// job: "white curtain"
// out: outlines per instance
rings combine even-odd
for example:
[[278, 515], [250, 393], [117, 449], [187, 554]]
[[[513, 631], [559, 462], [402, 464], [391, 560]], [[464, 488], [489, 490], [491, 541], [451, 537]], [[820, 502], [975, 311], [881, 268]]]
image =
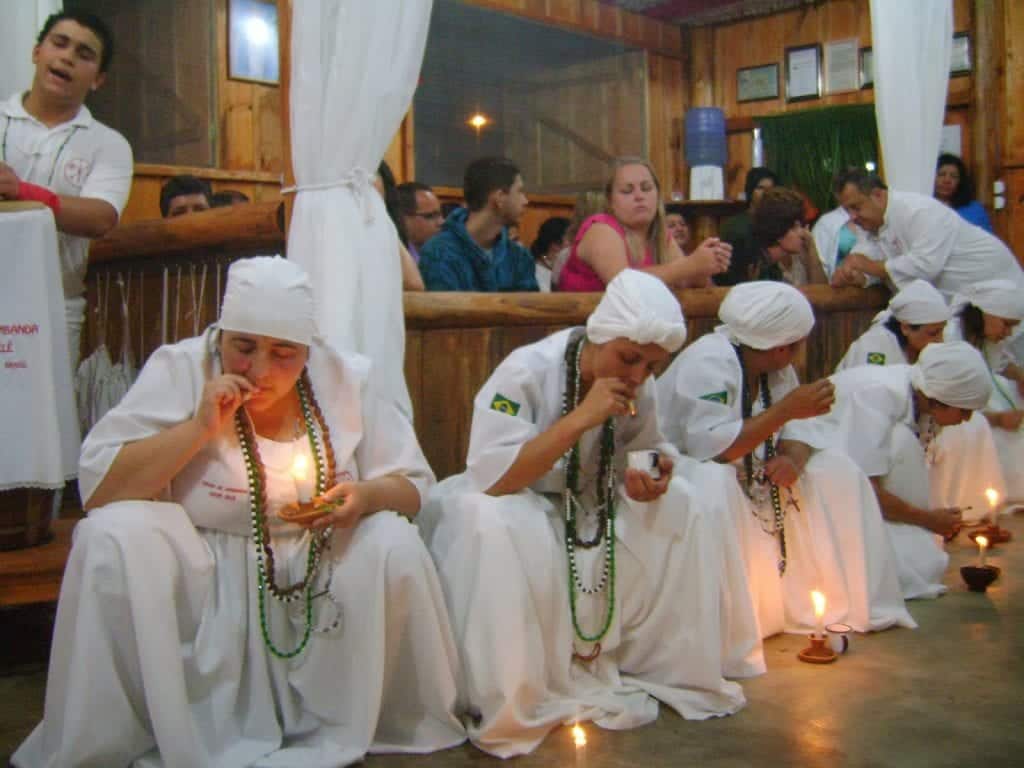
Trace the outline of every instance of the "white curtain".
[[292, 25], [290, 98], [292, 156], [297, 192], [288, 238], [288, 256], [308, 269], [314, 286], [320, 332], [340, 350], [362, 352], [374, 361], [376, 392], [395, 401], [411, 418], [411, 405], [404, 377], [404, 321], [397, 235], [380, 197], [370, 185], [377, 167], [410, 104], [420, 72], [433, 0], [294, 0]]
[[953, 27], [952, 0], [870, 0], [873, 52], [875, 107], [887, 183], [895, 190], [932, 195], [936, 165], [944, 116], [951, 55]]
[[62, 6], [61, 0], [0, 0], [0, 18], [3, 22], [0, 26], [0, 50], [2, 54], [3, 64], [0, 68], [0, 99], [6, 99], [15, 92], [28, 90], [32, 84], [34, 69], [30, 58], [38, 34], [48, 16], [60, 10]]

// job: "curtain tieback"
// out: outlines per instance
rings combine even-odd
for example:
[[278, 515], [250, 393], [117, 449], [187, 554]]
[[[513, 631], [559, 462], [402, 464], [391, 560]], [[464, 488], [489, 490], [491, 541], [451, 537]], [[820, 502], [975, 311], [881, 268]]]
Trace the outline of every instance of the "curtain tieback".
[[372, 184], [374, 175], [362, 168], [357, 166], [337, 180], [305, 184], [298, 184], [281, 189], [283, 195], [309, 191], [327, 190], [344, 187], [351, 189], [364, 214], [365, 223], [371, 223], [374, 219], [372, 199], [369, 195], [373, 191]]

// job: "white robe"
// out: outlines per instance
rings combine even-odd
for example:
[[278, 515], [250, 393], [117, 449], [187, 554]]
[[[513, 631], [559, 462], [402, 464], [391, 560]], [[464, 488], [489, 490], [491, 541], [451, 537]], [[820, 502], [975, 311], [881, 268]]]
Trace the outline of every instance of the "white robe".
[[[43, 720], [12, 758], [16, 766], [112, 765], [159, 766], [343, 766], [360, 761], [367, 752], [423, 752], [455, 745], [465, 738], [455, 714], [457, 658], [436, 573], [414, 526], [393, 512], [379, 512], [333, 535], [316, 583], [313, 618], [315, 628], [327, 627], [340, 617], [340, 625], [329, 633], [314, 633], [303, 653], [288, 661], [268, 652], [261, 633], [246, 476], [232, 421], [176, 475], [162, 501], [119, 501], [94, 510], [77, 526], [59, 602]], [[433, 479], [406, 418], [366, 390], [368, 362], [355, 356], [341, 358], [315, 344], [309, 363], [313, 388], [331, 432], [338, 479], [367, 479], [400, 472], [425, 495]], [[219, 373], [207, 335], [156, 350], [125, 399], [101, 420], [84, 442], [80, 471], [83, 499], [89, 499], [124, 443], [153, 435], [192, 416], [208, 378]], [[268, 480], [268, 502], [278, 584], [298, 581], [304, 572], [310, 534], [275, 517], [275, 510], [297, 498], [288, 470], [295, 453], [311, 451], [305, 436], [293, 443], [256, 439]], [[297, 646], [304, 630], [303, 599], [288, 606], [268, 597], [267, 614], [272, 640], [285, 651]]]
[[[740, 685], [722, 679], [724, 660], [731, 657], [739, 674], [764, 671], [754, 636], [752, 605], [723, 605], [723, 563], [729, 555], [715, 542], [719, 499], [703, 506], [691, 485], [677, 475], [662, 498], [650, 503], [633, 502], [618, 488], [616, 528], [615, 612], [599, 656], [590, 664], [573, 659], [573, 649], [588, 655], [594, 646], [576, 639], [571, 622], [561, 493], [565, 482], [562, 458], [548, 473], [520, 492], [494, 498], [483, 493], [507, 472], [523, 445], [560, 419], [566, 367], [563, 361], [570, 330], [518, 349], [502, 362], [475, 398], [467, 472], [442, 482], [421, 515], [421, 529], [437, 563], [464, 665], [465, 687], [462, 703], [475, 719], [468, 729], [474, 744], [501, 758], [529, 752], [558, 724], [576, 718], [614, 729], [639, 726], [657, 718], [659, 698], [686, 718], [699, 719], [734, 713], [746, 703]], [[616, 465], [620, 478], [627, 450], [658, 447], [662, 440], [656, 424], [653, 385], [649, 380], [637, 393], [638, 417], [616, 419]], [[581, 437], [581, 484], [588, 509], [592, 509], [600, 426]], [[607, 588], [602, 595], [577, 597], [579, 623], [585, 633], [599, 630], [605, 618]], [[601, 571], [603, 547], [576, 550], [584, 585], [594, 585]], [[734, 631], [739, 643], [728, 643], [729, 628], [741, 625], [745, 618], [748, 628]], [[589, 537], [592, 530], [582, 526], [580, 536]]]
[[[817, 419], [833, 427], [841, 448], [870, 477], [879, 477], [883, 488], [916, 507], [930, 509], [940, 506], [932, 500], [929, 468], [925, 453], [914, 431], [915, 423], [909, 364], [894, 364], [886, 366], [857, 366], [831, 376], [836, 392], [836, 402], [830, 413]], [[886, 525], [898, 562], [901, 587], [905, 599], [936, 597], [947, 591], [941, 580], [949, 561], [941, 537], [919, 526], [886, 521]]]
[[[990, 488], [997, 491], [1003, 499], [1006, 495], [1006, 484], [995, 440], [995, 433], [982, 413], [974, 413], [967, 422], [950, 427], [942, 428], [934, 440], [932, 462], [928, 471], [931, 503], [937, 507], [962, 507], [965, 522], [975, 522], [986, 516], [989, 508], [985, 491]], [[837, 372], [864, 365], [888, 366], [909, 363], [895, 335], [881, 323], [875, 323], [852, 344], [837, 367]]]
[[[1012, 432], [1001, 428], [990, 428], [995, 449], [1002, 472], [1005, 492], [1001, 493], [1000, 498], [1007, 502], [1024, 502], [1024, 427]], [[991, 373], [993, 390], [985, 412], [999, 412], [1024, 409], [1024, 401], [1017, 388], [1017, 384], [1000, 373], [1014, 359], [1010, 350], [1011, 339], [994, 344], [986, 343], [982, 352]], [[945, 340], [963, 340], [963, 334], [959, 317], [955, 317], [946, 325]], [[987, 517], [989, 513], [987, 502], [982, 502], [974, 509], [977, 517]]]
[[[778, 568], [780, 549], [777, 536], [765, 533], [755, 514], [755, 505], [740, 493], [738, 503], [729, 506], [733, 525], [729, 535], [739, 538], [764, 637], [784, 631], [803, 633], [816, 626], [809, 591], [819, 588], [827, 598], [825, 623], [844, 622], [857, 631], [881, 630], [894, 625], [916, 627], [904, 605], [895, 562], [874, 493], [866, 477], [846, 456], [827, 450], [816, 450], [791, 490], [799, 511], [788, 505], [789, 492], [782, 488], [787, 556], [786, 573], [780, 578]], [[701, 461], [717, 457], [733, 443], [744, 426], [740, 399], [742, 375], [739, 359], [725, 334], [717, 332], [704, 335], [681, 353], [658, 381], [659, 420], [667, 438], [686, 454]], [[823, 448], [831, 436], [805, 422], [791, 421], [782, 428], [780, 438], [802, 441], [814, 448]], [[774, 404], [799, 383], [791, 366], [767, 376]], [[745, 472], [741, 459], [732, 465], [738, 483]], [[762, 411], [759, 397], [752, 415]]]

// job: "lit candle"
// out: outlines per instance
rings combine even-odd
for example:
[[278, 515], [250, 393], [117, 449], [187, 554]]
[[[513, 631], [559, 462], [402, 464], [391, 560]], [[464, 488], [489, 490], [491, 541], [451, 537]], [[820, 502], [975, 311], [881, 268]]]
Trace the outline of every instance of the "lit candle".
[[979, 548], [979, 554], [978, 567], [984, 567], [985, 565], [986, 550], [988, 545], [988, 538], [982, 535], [977, 535], [975, 540]]
[[298, 454], [294, 458], [290, 473], [293, 479], [299, 503], [304, 504], [312, 501], [314, 486], [314, 481], [309, 472], [309, 462], [306, 454]]
[[989, 488], [984, 492], [990, 505], [990, 515], [993, 526], [997, 526], [997, 508], [1000, 496], [997, 491], [991, 488]]
[[579, 749], [586, 746], [587, 742], [585, 731], [583, 727], [578, 723], [573, 725], [571, 730], [575, 747]]
[[816, 624], [815, 632], [818, 637], [824, 637], [824, 615], [826, 604], [826, 598], [820, 591], [815, 590], [810, 593], [814, 609]]

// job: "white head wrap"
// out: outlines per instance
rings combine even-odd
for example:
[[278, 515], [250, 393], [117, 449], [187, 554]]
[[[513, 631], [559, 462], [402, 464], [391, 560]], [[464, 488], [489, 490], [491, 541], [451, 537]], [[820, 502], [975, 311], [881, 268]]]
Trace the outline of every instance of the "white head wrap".
[[638, 344], [654, 343], [673, 353], [681, 347], [686, 339], [686, 325], [679, 302], [663, 282], [657, 278], [636, 270], [627, 269], [622, 271], [607, 285], [605, 294], [586, 322], [587, 339], [596, 344], [602, 344], [617, 338], [626, 338]]
[[966, 341], [929, 344], [919, 355], [917, 362], [911, 367], [910, 374], [912, 385], [927, 396], [949, 406], [977, 411], [986, 405], [990, 397], [992, 387], [988, 368], [979, 351]]
[[932, 284], [920, 279], [915, 279], [891, 298], [887, 309], [874, 317], [874, 323], [885, 323], [893, 316], [899, 321], [913, 325], [919, 325], [948, 322], [952, 314], [950, 309], [941, 293]]
[[1024, 319], [1024, 291], [1013, 282], [1005, 279], [993, 279], [970, 284], [954, 297], [952, 310], [954, 314], [959, 314], [968, 303], [980, 308], [984, 313], [1011, 320]]
[[294, 262], [278, 257], [254, 257], [237, 260], [229, 268], [219, 327], [224, 330], [261, 335], [308, 345], [317, 337], [312, 288], [308, 277], [304, 270]]
[[718, 317], [725, 324], [716, 329], [727, 334], [731, 341], [754, 349], [765, 350], [793, 343], [807, 337], [815, 323], [813, 311], [809, 302], [801, 292], [786, 283], [767, 281], [756, 281], [737, 285], [730, 289], [720, 307]]

